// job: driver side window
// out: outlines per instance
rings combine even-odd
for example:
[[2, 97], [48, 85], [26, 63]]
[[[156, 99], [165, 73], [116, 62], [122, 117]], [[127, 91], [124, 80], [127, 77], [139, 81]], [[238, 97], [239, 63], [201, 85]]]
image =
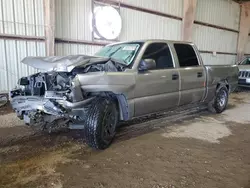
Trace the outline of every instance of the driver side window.
[[172, 58], [171, 53], [169, 47], [166, 43], [153, 43], [149, 45], [143, 55], [142, 60], [145, 59], [152, 59], [155, 61], [156, 65], [156, 67], [152, 70], [163, 69], [169, 69], [174, 67]]

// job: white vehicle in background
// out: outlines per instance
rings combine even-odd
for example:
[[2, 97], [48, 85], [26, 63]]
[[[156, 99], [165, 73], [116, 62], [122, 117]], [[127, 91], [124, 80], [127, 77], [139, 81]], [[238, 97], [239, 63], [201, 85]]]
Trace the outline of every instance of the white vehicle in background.
[[247, 56], [239, 62], [238, 63], [239, 72], [238, 79], [238, 86], [241, 87], [246, 87], [250, 88], [250, 56]]

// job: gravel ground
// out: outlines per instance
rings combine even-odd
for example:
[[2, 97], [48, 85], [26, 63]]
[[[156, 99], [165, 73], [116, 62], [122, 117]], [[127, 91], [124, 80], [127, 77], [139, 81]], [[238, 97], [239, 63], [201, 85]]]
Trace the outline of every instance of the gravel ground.
[[250, 188], [250, 136], [250, 117], [248, 113], [250, 109], [250, 97], [248, 92], [232, 93], [228, 109], [222, 114], [211, 114], [206, 111], [198, 112], [194, 110], [190, 112], [183, 111], [171, 116], [160, 115], [146, 119], [135, 120], [123, 125], [118, 131], [117, 137], [111, 147], [104, 151], [94, 151], [87, 147], [83, 140], [78, 138], [74, 132], [49, 135], [36, 133], [17, 119], [13, 113], [5, 113], [0, 116], [0, 187], [9, 188], [15, 187], [62, 188], [75, 188], [92, 187], [103, 188], [124, 187], [157, 188], [200, 187], [209, 188], [213, 187], [242, 188]]
[[15, 113], [8, 113], [10, 114], [1, 115], [1, 123], [0, 128], [15, 127], [19, 126], [23, 126], [23, 121], [22, 121], [17, 118]]

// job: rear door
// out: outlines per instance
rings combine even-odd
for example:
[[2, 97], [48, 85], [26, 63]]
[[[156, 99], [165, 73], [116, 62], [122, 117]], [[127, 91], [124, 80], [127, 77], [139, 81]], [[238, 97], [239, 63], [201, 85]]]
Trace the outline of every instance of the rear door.
[[142, 59], [152, 59], [156, 62], [156, 66], [153, 70], [143, 71], [144, 72], [139, 71], [136, 78], [135, 95], [135, 116], [142, 116], [144, 115], [162, 111], [177, 106], [179, 101], [179, 76], [178, 71], [175, 67], [172, 56], [171, 52], [167, 43], [160, 42], [158, 43], [153, 43], [148, 46], [144, 53]]
[[189, 44], [185, 44], [177, 43], [174, 46], [179, 63], [180, 83], [181, 96], [180, 97], [180, 104], [178, 105], [184, 105], [186, 104], [199, 102], [203, 99], [205, 92], [206, 71], [202, 65], [200, 63], [197, 57], [196, 51], [194, 49], [193, 45]]

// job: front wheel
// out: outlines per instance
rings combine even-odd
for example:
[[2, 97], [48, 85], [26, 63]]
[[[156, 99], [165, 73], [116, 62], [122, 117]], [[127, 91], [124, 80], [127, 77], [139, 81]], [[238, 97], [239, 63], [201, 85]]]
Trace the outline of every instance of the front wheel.
[[216, 91], [215, 97], [214, 97], [213, 101], [210, 102], [209, 106], [209, 110], [213, 112], [220, 113], [221, 113], [226, 109], [228, 102], [228, 98], [229, 94], [228, 90], [226, 86], [223, 85], [219, 87]]
[[90, 106], [88, 112], [85, 125], [84, 132], [87, 144], [91, 147], [97, 149], [106, 149], [112, 142], [116, 132], [116, 125], [117, 127], [119, 117], [118, 108], [116, 101], [112, 98], [108, 98], [100, 97], [95, 100]]

